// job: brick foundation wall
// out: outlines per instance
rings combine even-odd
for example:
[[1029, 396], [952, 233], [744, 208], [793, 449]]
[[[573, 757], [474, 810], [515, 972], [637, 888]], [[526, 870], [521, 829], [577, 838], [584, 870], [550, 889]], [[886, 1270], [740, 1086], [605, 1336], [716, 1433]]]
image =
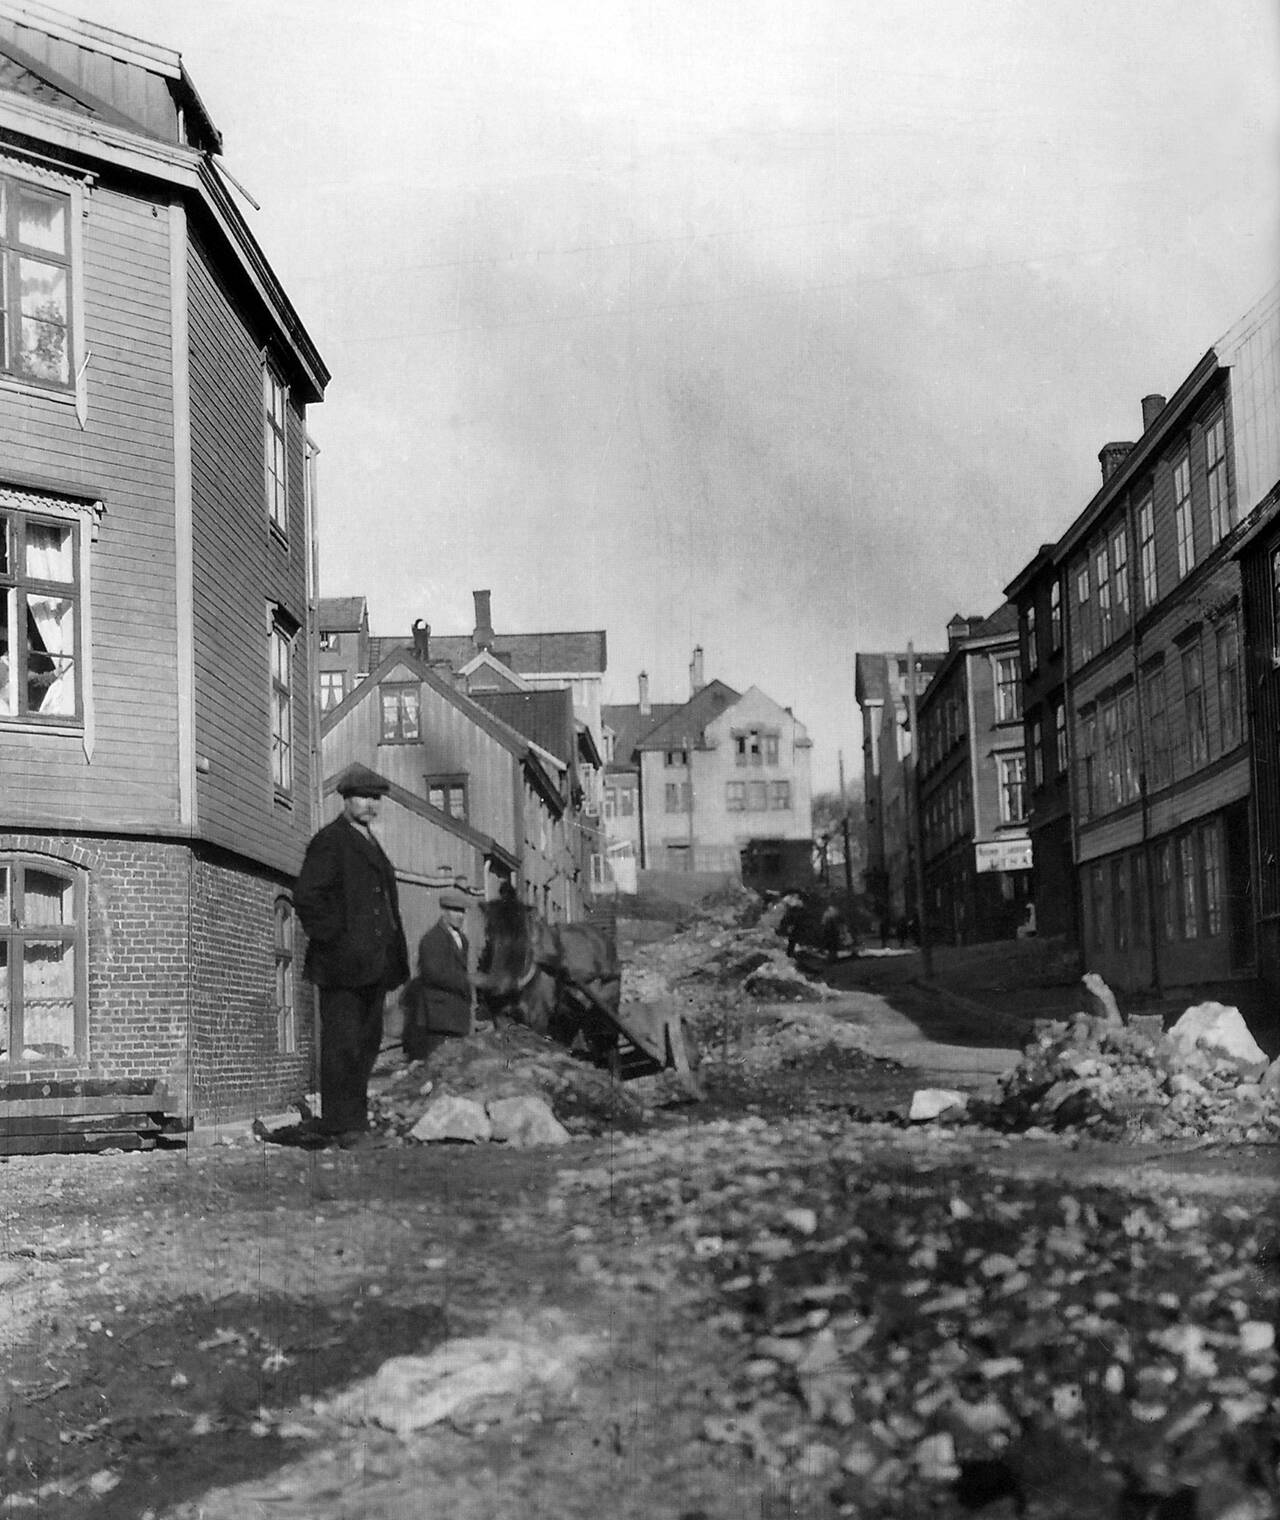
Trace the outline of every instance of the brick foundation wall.
[[283, 1054], [279, 1049], [275, 990], [273, 917], [275, 901], [292, 884], [248, 869], [232, 858], [195, 857], [192, 870], [191, 931], [193, 954], [193, 1009], [190, 1064], [193, 1112], [213, 1121], [283, 1110], [311, 1086], [313, 1027], [313, 994], [301, 975], [304, 940], [300, 924], [294, 926], [294, 1000], [297, 1050]]
[[281, 1110], [311, 1086], [313, 1028], [311, 990], [301, 979], [302, 933], [298, 929], [294, 967], [297, 1052], [279, 1053], [275, 994], [273, 903], [288, 884], [230, 856], [220, 856], [177, 842], [65, 835], [0, 833], [0, 857], [13, 854], [78, 868], [86, 881], [88, 1042], [83, 1059], [14, 1069], [36, 1075], [164, 1078], [169, 1085], [171, 1108], [204, 1119], [221, 1120]]

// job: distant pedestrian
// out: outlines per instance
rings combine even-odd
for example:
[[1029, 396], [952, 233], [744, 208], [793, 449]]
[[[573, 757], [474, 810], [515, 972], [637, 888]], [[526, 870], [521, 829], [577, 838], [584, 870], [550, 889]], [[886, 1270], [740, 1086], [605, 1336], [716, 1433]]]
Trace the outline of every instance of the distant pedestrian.
[[321, 1131], [346, 1147], [370, 1142], [366, 1090], [382, 1041], [385, 994], [406, 980], [409, 966], [394, 869], [371, 829], [391, 784], [371, 769], [356, 763], [343, 772], [336, 787], [343, 800], [343, 814], [317, 832], [309, 844], [295, 888], [294, 904], [309, 939], [304, 975], [320, 990], [321, 1056], [320, 1065]]
[[829, 960], [833, 961], [838, 958], [841, 941], [841, 915], [835, 903], [829, 903], [823, 912], [820, 927], [821, 941]]
[[468, 972], [469, 943], [463, 929], [468, 903], [462, 892], [450, 891], [442, 895], [440, 919], [420, 939], [417, 973], [406, 990], [403, 1046], [406, 1060], [426, 1060], [447, 1038], [468, 1035], [472, 1028], [472, 990]]
[[787, 956], [794, 957], [803, 923], [804, 909], [803, 898], [797, 894], [790, 894], [784, 900], [784, 911], [779, 921], [778, 932], [786, 937], [787, 943], [786, 950]]

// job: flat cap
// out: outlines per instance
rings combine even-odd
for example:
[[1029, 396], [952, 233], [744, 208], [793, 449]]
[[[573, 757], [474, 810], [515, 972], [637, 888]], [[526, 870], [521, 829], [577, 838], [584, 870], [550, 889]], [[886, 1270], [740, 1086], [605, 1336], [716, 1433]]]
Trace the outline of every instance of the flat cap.
[[462, 911], [466, 911], [469, 905], [466, 897], [460, 893], [450, 891], [443, 894], [440, 900], [441, 909], [450, 909]]
[[390, 782], [381, 775], [360, 763], [353, 763], [342, 772], [337, 781], [336, 789], [342, 797], [353, 796], [380, 797], [386, 795], [390, 790]]

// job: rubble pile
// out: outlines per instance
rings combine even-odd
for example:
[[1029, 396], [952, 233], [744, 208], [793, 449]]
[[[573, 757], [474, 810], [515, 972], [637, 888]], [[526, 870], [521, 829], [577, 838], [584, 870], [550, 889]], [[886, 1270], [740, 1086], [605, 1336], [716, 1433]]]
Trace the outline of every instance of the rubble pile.
[[1017, 1066], [1003, 1076], [995, 1100], [969, 1104], [969, 1120], [1004, 1130], [1088, 1131], [1101, 1137], [1146, 1140], [1210, 1138], [1221, 1141], [1259, 1142], [1280, 1139], [1280, 1060], [1272, 1064], [1253, 1040], [1237, 1010], [1212, 1002], [1189, 1008], [1166, 1034], [1158, 1015], [1122, 1020], [1112, 1004], [1112, 1013], [1078, 1013], [1072, 1019], [1040, 1025]]
[[[643, 1097], [631, 1089], [641, 1084], [618, 1085], [607, 1072], [520, 1025], [498, 1031], [486, 1025], [467, 1037], [447, 1041], [427, 1062], [399, 1065], [376, 1076], [370, 1091], [370, 1108], [375, 1126], [396, 1139], [474, 1141], [502, 1139], [511, 1144], [546, 1143], [554, 1134], [548, 1118], [572, 1135], [595, 1134], [608, 1129], [638, 1128], [646, 1111]], [[524, 1100], [529, 1117], [515, 1126], [503, 1123], [513, 1100]], [[541, 1123], [533, 1117], [532, 1103], [541, 1103], [547, 1112]]]
[[1272, 1227], [1251, 1203], [1205, 1206], [1179, 1197], [993, 1174], [975, 1191], [971, 1169], [936, 1130], [899, 1131], [886, 1149], [836, 1131], [792, 1145], [798, 1131], [745, 1121], [683, 1136], [680, 1168], [662, 1162], [651, 1137], [621, 1143], [606, 1177], [566, 1176], [566, 1187], [605, 1188], [618, 1221], [661, 1221], [681, 1244], [676, 1261], [685, 1283], [706, 1296], [705, 1316], [741, 1351], [724, 1385], [709, 1394], [701, 1437], [715, 1449], [747, 1454], [770, 1471], [771, 1485], [798, 1513], [833, 1513], [869, 1520], [920, 1520], [976, 1512], [1041, 1520], [1173, 1516], [1268, 1520], [1280, 1512], [1276, 1324], [1280, 1303]]

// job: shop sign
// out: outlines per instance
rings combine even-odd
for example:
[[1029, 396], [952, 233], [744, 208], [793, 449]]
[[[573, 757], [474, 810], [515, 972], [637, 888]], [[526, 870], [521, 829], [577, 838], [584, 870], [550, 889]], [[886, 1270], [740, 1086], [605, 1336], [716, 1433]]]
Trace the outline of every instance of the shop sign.
[[1029, 838], [1022, 837], [975, 843], [975, 868], [978, 873], [997, 872], [1026, 871], [1032, 869], [1032, 847]]

